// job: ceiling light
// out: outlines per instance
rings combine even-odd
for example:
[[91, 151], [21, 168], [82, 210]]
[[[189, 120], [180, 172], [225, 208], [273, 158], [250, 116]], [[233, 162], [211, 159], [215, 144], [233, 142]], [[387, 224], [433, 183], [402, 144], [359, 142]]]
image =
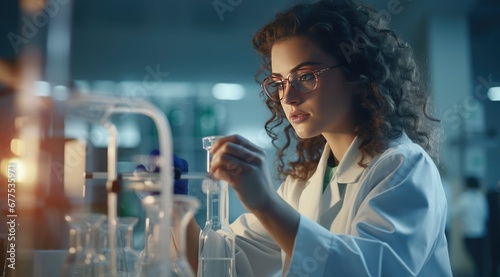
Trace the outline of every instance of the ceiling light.
[[239, 100], [245, 97], [245, 89], [242, 85], [238, 84], [220, 83], [213, 85], [212, 91], [212, 95], [217, 99], [222, 100]]
[[490, 87], [488, 91], [488, 98], [492, 101], [500, 101], [500, 87]]

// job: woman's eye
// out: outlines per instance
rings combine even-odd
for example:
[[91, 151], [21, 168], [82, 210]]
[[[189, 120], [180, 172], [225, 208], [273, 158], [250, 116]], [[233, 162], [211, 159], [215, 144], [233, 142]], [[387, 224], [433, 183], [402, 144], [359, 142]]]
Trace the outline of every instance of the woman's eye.
[[275, 81], [273, 85], [274, 88], [281, 90], [283, 90], [284, 86], [284, 82], [282, 81]]
[[315, 77], [313, 73], [304, 73], [299, 76], [299, 81], [304, 82], [308, 81], [315, 80]]

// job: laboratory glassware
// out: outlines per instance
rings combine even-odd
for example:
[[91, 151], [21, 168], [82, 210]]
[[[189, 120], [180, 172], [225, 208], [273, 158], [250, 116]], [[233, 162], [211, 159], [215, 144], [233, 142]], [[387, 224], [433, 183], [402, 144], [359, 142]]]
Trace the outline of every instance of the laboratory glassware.
[[[133, 246], [133, 230], [138, 221], [138, 218], [132, 217], [119, 217], [117, 224], [117, 235], [116, 252], [117, 266], [115, 276], [120, 277], [137, 277], [137, 264], [139, 255], [135, 250]], [[100, 238], [102, 242], [102, 252], [109, 260], [109, 245], [108, 241], [109, 237], [108, 230], [108, 225], [106, 222], [102, 225]]]
[[171, 252], [172, 276], [187, 277], [196, 277], [188, 261], [186, 253], [186, 231], [188, 223], [193, 217], [200, 205], [199, 201], [195, 197], [183, 195], [174, 195], [173, 200], [173, 208], [171, 218], [172, 229], [173, 247], [171, 247]]
[[[217, 180], [211, 177], [206, 177], [203, 182], [203, 186], [206, 190], [207, 196], [207, 217], [205, 226], [201, 232], [199, 237], [198, 272], [198, 277], [204, 277], [217, 276], [221, 277], [230, 276], [235, 276], [235, 236], [229, 225], [228, 214], [228, 183], [221, 180]], [[207, 172], [210, 169], [211, 157], [210, 151], [213, 145], [220, 137], [216, 136], [211, 136], [202, 138], [203, 147], [207, 152]]]
[[[92, 95], [86, 95], [79, 93], [74, 93], [61, 104], [64, 108], [66, 113], [79, 117], [91, 123], [104, 126], [108, 131], [108, 139], [107, 160], [108, 168], [106, 185], [108, 196], [108, 210], [110, 265], [110, 273], [116, 272], [116, 234], [117, 202], [117, 130], [110, 120], [113, 115], [120, 114], [140, 114], [151, 118], [155, 125], [158, 131], [159, 149], [161, 154], [158, 158], [158, 163], [160, 167], [167, 168], [172, 168], [172, 159], [166, 157], [172, 157], [173, 153], [172, 148], [172, 138], [168, 122], [162, 111], [147, 101], [134, 99], [114, 97], [108, 97]], [[156, 254], [155, 260], [169, 268], [170, 261], [168, 250], [170, 247], [170, 216], [159, 218], [156, 226], [164, 236], [156, 241], [158, 251]], [[159, 171], [159, 191], [162, 205], [161, 210], [165, 212], [169, 213], [171, 209], [171, 204], [173, 180], [173, 173], [167, 170]], [[167, 277], [171, 275], [167, 271], [163, 276]]]
[[144, 236], [145, 234], [144, 249], [139, 253], [138, 267], [139, 277], [146, 277], [163, 276], [170, 273], [170, 267], [162, 261], [161, 256], [161, 246], [158, 242], [165, 234], [161, 233], [159, 224], [165, 216], [165, 212], [161, 208], [161, 202], [160, 195], [150, 195], [143, 198], [142, 203], [146, 213], [145, 222], [145, 229]]
[[100, 252], [99, 239], [98, 239], [100, 227], [106, 218], [106, 216], [99, 214], [73, 214], [65, 216], [65, 219], [68, 223], [70, 227], [70, 236], [71, 244], [65, 261], [63, 266], [62, 277], [84, 277], [88, 276], [103, 277], [109, 276], [109, 262], [104, 255]]
[[170, 276], [194, 277], [195, 276], [189, 264], [186, 254], [186, 245], [185, 234], [187, 225], [194, 214], [199, 207], [199, 201], [192, 196], [178, 195], [173, 195], [173, 209], [171, 215], [172, 242], [170, 253], [171, 265], [169, 269], [165, 264], [158, 260], [159, 246], [157, 242], [164, 235], [159, 232], [158, 225], [158, 221], [166, 214], [160, 209], [161, 198], [157, 195], [150, 195], [143, 198], [143, 204], [146, 212], [145, 233], [145, 245], [139, 256], [138, 264], [139, 276], [143, 277], [156, 276], [164, 276], [164, 271], [169, 271]]
[[[125, 272], [129, 274], [121, 276], [133, 277], [137, 277], [137, 264], [139, 256], [133, 245], [133, 236], [134, 226], [138, 223], [138, 218], [130, 217], [120, 217], [118, 224], [118, 234], [117, 232], [118, 241], [125, 244], [122, 249], [123, 253], [123, 262], [118, 264], [118, 271]], [[120, 242], [117, 246], [120, 247]]]

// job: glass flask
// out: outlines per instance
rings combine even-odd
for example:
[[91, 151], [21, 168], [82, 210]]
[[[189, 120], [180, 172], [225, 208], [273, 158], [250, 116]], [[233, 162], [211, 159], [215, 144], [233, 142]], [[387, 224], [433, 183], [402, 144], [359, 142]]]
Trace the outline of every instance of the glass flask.
[[145, 223], [145, 234], [144, 249], [140, 252], [138, 262], [138, 276], [143, 277], [148, 277], [165, 276], [169, 274], [169, 265], [164, 262], [165, 260], [161, 256], [160, 241], [164, 235], [160, 231], [160, 222], [165, 217], [165, 213], [161, 208], [160, 199], [160, 195], [150, 195], [143, 198], [142, 203], [146, 212]]
[[[235, 236], [229, 226], [228, 213], [228, 184], [223, 181], [214, 179], [209, 177], [203, 180], [203, 186], [207, 192], [207, 217], [206, 224], [199, 236], [198, 277], [209, 277], [216, 276], [220, 277], [231, 276], [235, 276]], [[203, 137], [203, 147], [207, 152], [207, 172], [210, 168], [211, 156], [210, 151], [213, 145], [220, 137], [217, 136]]]
[[109, 262], [104, 255], [100, 253], [99, 238], [99, 231], [103, 222], [106, 218], [106, 216], [99, 214], [74, 214], [70, 215], [66, 215], [65, 219], [70, 226], [70, 247], [62, 271], [62, 277], [86, 277], [88, 276], [103, 277], [109, 276]]
[[158, 222], [164, 213], [160, 211], [160, 199], [159, 195], [152, 195], [144, 198], [143, 203], [146, 211], [145, 234], [145, 245], [139, 256], [138, 265], [139, 276], [144, 277], [155, 276], [165, 276], [164, 272], [168, 271], [171, 276], [194, 277], [194, 274], [187, 259], [185, 234], [187, 225], [194, 214], [199, 207], [199, 201], [194, 197], [182, 195], [173, 195], [173, 208], [171, 216], [172, 241], [170, 254], [171, 264], [170, 270], [162, 261], [158, 256], [159, 250], [157, 241], [165, 235], [159, 234]]
[[[115, 275], [117, 277], [136, 277], [138, 273], [137, 266], [139, 255], [135, 250], [133, 246], [133, 230], [138, 221], [138, 218], [132, 217], [119, 217], [117, 223], [117, 244], [116, 251], [117, 267]], [[102, 252], [109, 261], [110, 257], [108, 239], [108, 226], [106, 222], [102, 226], [101, 230]]]
[[188, 261], [186, 253], [186, 230], [187, 226], [200, 206], [199, 200], [194, 197], [185, 195], [173, 195], [173, 201], [172, 214], [171, 218], [172, 234], [171, 250], [170, 255], [172, 263], [172, 272], [171, 276], [188, 277], [196, 277]]

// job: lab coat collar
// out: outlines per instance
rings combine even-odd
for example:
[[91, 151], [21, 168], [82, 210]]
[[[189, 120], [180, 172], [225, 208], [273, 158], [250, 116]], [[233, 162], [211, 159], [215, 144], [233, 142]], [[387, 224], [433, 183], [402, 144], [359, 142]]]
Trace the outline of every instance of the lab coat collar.
[[[338, 183], [345, 184], [357, 183], [365, 168], [358, 164], [362, 157], [361, 152], [359, 148], [361, 144], [361, 140], [357, 135], [348, 148], [343, 158], [337, 168], [335, 175]], [[322, 182], [327, 164], [328, 158], [331, 151], [328, 144], [326, 144], [316, 171], [310, 180], [318, 181]], [[404, 144], [411, 143], [411, 141], [404, 130], [399, 137], [391, 141], [388, 147], [393, 147], [399, 144]], [[366, 155], [363, 163], [368, 164], [373, 160], [373, 157]]]
[[[306, 186], [301, 196], [299, 203], [299, 211], [309, 218], [317, 222], [321, 214], [335, 205], [340, 199], [340, 197], [337, 183], [341, 183], [348, 184], [357, 182], [361, 174], [365, 168], [362, 167], [357, 164], [361, 157], [359, 149], [360, 140], [356, 137], [351, 144], [336, 170], [335, 176], [329, 184], [329, 188], [323, 194], [323, 180], [329, 156], [331, 151], [327, 143], [325, 146], [324, 150], [318, 163], [317, 168], [313, 175], [306, 181]], [[311, 205], [311, 199], [318, 199], [318, 196], [321, 201], [320, 205]]]
[[[361, 153], [359, 149], [359, 146], [361, 142], [357, 135], [348, 148], [343, 158], [337, 168], [335, 175], [338, 183], [348, 184], [357, 182], [361, 174], [365, 168], [357, 165], [361, 158]], [[322, 184], [329, 156], [331, 152], [329, 145], [326, 143], [321, 157], [318, 163], [317, 168], [313, 175], [311, 176], [307, 182], [307, 184], [313, 183], [318, 183]], [[371, 159], [368, 155], [364, 161], [368, 163]]]
[[[362, 157], [359, 147], [361, 143], [361, 140], [357, 135], [347, 150], [345, 154], [337, 168], [336, 173], [337, 183], [348, 184], [357, 182], [365, 168], [358, 164]], [[363, 162], [367, 164], [371, 161], [371, 157], [367, 155]], [[331, 151], [327, 143], [324, 150], [329, 152]]]
[[[319, 222], [320, 216], [333, 208], [336, 203], [341, 200], [338, 187], [338, 184], [344, 184], [348, 185], [346, 194], [350, 186], [357, 184], [362, 174], [366, 168], [363, 167], [358, 164], [362, 156], [359, 147], [362, 140], [356, 137], [348, 148], [345, 154], [337, 168], [335, 174], [330, 183], [328, 188], [323, 193], [323, 181], [328, 160], [331, 151], [327, 143], [318, 163], [317, 168], [313, 175], [308, 179], [299, 201], [298, 211], [315, 222]], [[407, 135], [403, 132], [401, 136], [389, 143], [389, 147], [393, 147], [398, 144], [404, 143], [408, 143], [410, 140]], [[368, 164], [373, 161], [374, 157], [366, 156], [364, 162]], [[315, 205], [311, 203], [311, 199], [321, 199], [321, 203]], [[375, 158], [381, 156], [378, 153]]]

